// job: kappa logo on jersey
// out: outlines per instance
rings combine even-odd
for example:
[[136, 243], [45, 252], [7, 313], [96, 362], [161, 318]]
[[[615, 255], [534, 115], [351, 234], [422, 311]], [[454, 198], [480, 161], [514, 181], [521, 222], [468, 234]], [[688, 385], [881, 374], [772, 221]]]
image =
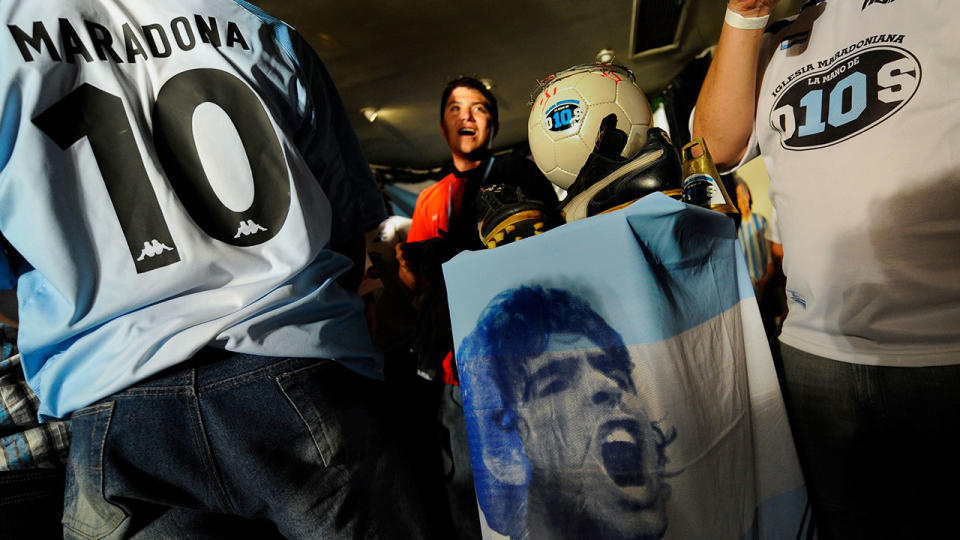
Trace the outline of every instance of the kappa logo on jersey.
[[[94, 53], [100, 61], [124, 62], [133, 63], [139, 60], [170, 57], [175, 47], [182, 51], [192, 50], [200, 42], [216, 47], [223, 45], [233, 48], [238, 47], [250, 51], [250, 47], [236, 23], [228, 21], [224, 25], [212, 16], [206, 19], [200, 15], [194, 15], [193, 21], [183, 16], [172, 19], [168, 24], [151, 24], [135, 26], [125, 22], [122, 26], [122, 35], [113, 35], [107, 27], [89, 20], [75, 26], [67, 18], [60, 18], [58, 24], [60, 43], [59, 49], [43, 21], [34, 21], [29, 33], [13, 23], [7, 26], [25, 62], [35, 62], [35, 54], [42, 58], [45, 51], [47, 57], [55, 61], [77, 62], [80, 57], [87, 63], [94, 61]], [[84, 40], [76, 29], [81, 29], [87, 36]], [[147, 43], [145, 48], [138, 35]]]
[[861, 10], [862, 12], [867, 7], [874, 4], [888, 4], [893, 2], [895, 0], [864, 0]]
[[772, 108], [769, 119], [771, 127], [781, 133], [781, 145], [788, 150], [805, 150], [833, 145], [860, 134], [888, 118], [906, 105], [915, 94], [921, 79], [921, 66], [916, 57], [904, 49], [888, 45], [865, 46], [872, 40], [877, 41], [879, 37], [893, 38], [896, 43], [902, 42], [903, 35], [869, 37], [839, 52], [828, 60], [818, 63], [825, 68], [817, 70], [810, 64], [798, 71], [798, 76], [781, 84], [774, 93], [779, 95]]
[[137, 261], [141, 261], [149, 257], [155, 257], [166, 251], [172, 251], [174, 249], [160, 242], [156, 238], [148, 242], [144, 242], [144, 246]]
[[257, 233], [262, 231], [266, 231], [267, 229], [259, 225], [252, 220], [240, 221], [240, 223], [237, 232], [234, 238], [238, 238], [242, 236], [249, 236]]

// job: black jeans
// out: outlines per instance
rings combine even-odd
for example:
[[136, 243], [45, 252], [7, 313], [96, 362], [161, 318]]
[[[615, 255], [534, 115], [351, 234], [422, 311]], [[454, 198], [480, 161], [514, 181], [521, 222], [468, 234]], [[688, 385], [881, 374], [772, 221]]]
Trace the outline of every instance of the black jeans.
[[63, 508], [65, 468], [45, 468], [0, 472], [0, 540], [11, 540], [32, 539], [45, 540], [62, 538], [61, 526], [60, 522]]
[[830, 360], [783, 345], [784, 395], [821, 540], [842, 539], [922, 539], [957, 538], [960, 534], [955, 516], [960, 497], [960, 373], [960, 365], [918, 368], [869, 366]]

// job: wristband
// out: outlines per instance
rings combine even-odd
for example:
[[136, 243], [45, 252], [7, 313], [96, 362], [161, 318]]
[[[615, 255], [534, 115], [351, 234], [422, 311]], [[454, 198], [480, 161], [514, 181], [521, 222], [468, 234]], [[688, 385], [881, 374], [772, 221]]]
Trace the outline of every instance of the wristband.
[[759, 17], [745, 17], [727, 7], [724, 19], [724, 23], [735, 28], [749, 30], [761, 29], [765, 28], [770, 16], [769, 14]]

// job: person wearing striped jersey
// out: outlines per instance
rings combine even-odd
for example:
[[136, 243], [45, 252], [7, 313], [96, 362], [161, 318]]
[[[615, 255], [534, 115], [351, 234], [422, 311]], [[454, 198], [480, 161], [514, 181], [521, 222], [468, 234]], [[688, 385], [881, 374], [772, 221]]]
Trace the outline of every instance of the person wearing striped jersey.
[[736, 202], [741, 215], [741, 220], [738, 235], [738, 239], [746, 261], [752, 284], [759, 303], [765, 285], [774, 271], [774, 267], [769, 243], [764, 236], [767, 226], [767, 219], [763, 216], [752, 212], [753, 199], [748, 185], [742, 181], [738, 181], [736, 185]]

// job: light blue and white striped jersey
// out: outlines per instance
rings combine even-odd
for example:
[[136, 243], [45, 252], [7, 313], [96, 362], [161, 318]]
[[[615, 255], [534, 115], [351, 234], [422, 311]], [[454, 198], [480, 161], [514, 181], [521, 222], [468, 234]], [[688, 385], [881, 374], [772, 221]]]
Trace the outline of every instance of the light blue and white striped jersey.
[[765, 275], [767, 266], [771, 260], [771, 255], [769, 243], [765, 237], [765, 230], [767, 226], [767, 218], [752, 212], [748, 219], [741, 221], [738, 238], [747, 266], [751, 281], [755, 288], [758, 281]]
[[0, 3], [0, 231], [14, 257], [0, 259], [0, 283], [18, 287], [21, 353], [27, 380], [41, 400], [40, 416], [60, 417], [178, 363], [208, 344], [260, 355], [335, 358], [361, 372], [376, 376], [383, 362], [368, 338], [360, 300], [333, 281], [351, 266], [348, 259], [330, 249], [385, 218], [382, 201], [327, 71], [302, 38], [287, 26], [243, 1], [34, 0]]

